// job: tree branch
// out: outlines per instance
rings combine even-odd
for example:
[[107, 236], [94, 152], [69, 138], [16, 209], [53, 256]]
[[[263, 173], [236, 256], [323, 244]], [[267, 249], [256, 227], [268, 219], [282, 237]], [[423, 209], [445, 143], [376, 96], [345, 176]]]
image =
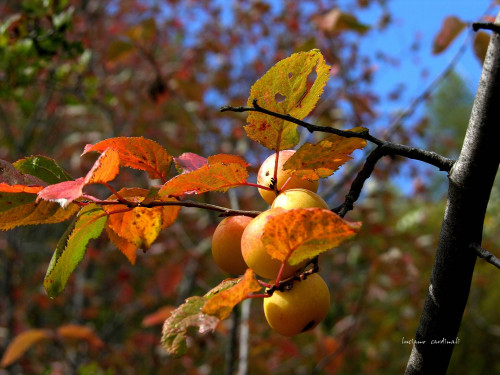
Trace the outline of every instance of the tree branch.
[[148, 208], [168, 206], [172, 206], [195, 207], [214, 211], [222, 213], [221, 216], [240, 216], [238, 215], [253, 217], [257, 216], [262, 212], [256, 211], [237, 210], [211, 204], [198, 202], [189, 200], [179, 201], [153, 201], [149, 203], [143, 204], [139, 202], [112, 200], [100, 200], [92, 199], [91, 202], [101, 206], [110, 205], [121, 205], [130, 208], [143, 207]]
[[483, 259], [489, 263], [500, 269], [500, 259], [496, 257], [490, 252], [479, 245], [475, 243], [470, 245], [471, 249], [472, 249], [476, 252], [477, 256]]
[[442, 156], [433, 152], [413, 147], [381, 140], [371, 135], [368, 130], [360, 132], [347, 131], [329, 127], [314, 125], [302, 120], [293, 117], [287, 114], [285, 115], [266, 109], [258, 105], [255, 98], [252, 103], [254, 107], [242, 106], [238, 107], [226, 106], [220, 109], [221, 112], [229, 111], [238, 112], [248, 112], [253, 111], [262, 113], [294, 123], [305, 128], [310, 132], [315, 132], [315, 131], [333, 134], [347, 138], [361, 138], [373, 143], [378, 146], [383, 146], [387, 151], [386, 155], [397, 155], [406, 157], [412, 159], [419, 160], [437, 167], [443, 171], [449, 171], [453, 165], [454, 160]]
[[[500, 162], [500, 149], [497, 144], [500, 136], [500, 108], [498, 104], [500, 100], [500, 34], [494, 33], [491, 38], [462, 150], [459, 157], [450, 172], [449, 178], [448, 201], [444, 217], [427, 295], [415, 338], [415, 342], [406, 369], [406, 375], [423, 374], [445, 374], [455, 345], [447, 344], [436, 344], [436, 342], [455, 342], [468, 298], [477, 255], [470, 248], [470, 243], [481, 244], [483, 225], [490, 194]], [[500, 12], [494, 21], [500, 25]]]
[[476, 22], [472, 24], [472, 27], [475, 32], [479, 31], [481, 29], [487, 30], [491, 30], [497, 33], [500, 33], [500, 25], [499, 25], [492, 23], [491, 23]]

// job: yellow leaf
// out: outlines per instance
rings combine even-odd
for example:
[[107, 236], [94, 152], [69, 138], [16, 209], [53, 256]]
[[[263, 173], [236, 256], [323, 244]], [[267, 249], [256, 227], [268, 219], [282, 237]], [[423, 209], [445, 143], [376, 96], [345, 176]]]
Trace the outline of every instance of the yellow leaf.
[[[247, 105], [251, 106], [254, 99], [258, 99], [258, 105], [267, 109], [284, 115], [288, 114], [299, 119], [306, 117], [314, 108], [329, 77], [330, 66], [326, 64], [322, 55], [318, 50], [312, 50], [308, 52], [299, 52], [277, 63], [262, 77], [252, 86]], [[273, 150], [280, 150], [293, 147], [298, 143], [299, 137], [296, 124], [258, 112], [250, 112], [247, 119], [248, 125], [244, 127], [250, 138]]]

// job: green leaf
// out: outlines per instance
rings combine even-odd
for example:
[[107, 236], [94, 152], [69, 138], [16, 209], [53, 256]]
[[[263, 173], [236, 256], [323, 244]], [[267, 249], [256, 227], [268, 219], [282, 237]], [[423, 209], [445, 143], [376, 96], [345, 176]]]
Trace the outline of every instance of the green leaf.
[[107, 218], [104, 211], [98, 206], [93, 204], [89, 204], [80, 211], [73, 222], [63, 235], [58, 244], [49, 265], [44, 282], [44, 286], [50, 298], [54, 298], [63, 291], [70, 276], [73, 271], [83, 258], [89, 241], [96, 238], [100, 235], [104, 228]]
[[68, 173], [61, 168], [53, 159], [43, 156], [31, 156], [17, 161], [13, 164], [16, 169], [21, 172], [27, 174], [34, 176], [49, 184], [55, 184], [60, 182], [73, 180]]
[[185, 303], [177, 308], [164, 323], [162, 331], [161, 345], [171, 356], [178, 357], [184, 355], [187, 350], [186, 336], [190, 327], [198, 327], [198, 331], [202, 334], [209, 331], [213, 331], [217, 325], [219, 321], [217, 317], [205, 314], [201, 310], [206, 301], [205, 297], [196, 296], [186, 299]]
[[[330, 67], [326, 64], [322, 55], [319, 50], [315, 49], [308, 52], [296, 53], [278, 63], [274, 66], [252, 86], [247, 104], [251, 106], [254, 99], [258, 99], [258, 105], [272, 111], [285, 115], [289, 115], [299, 119], [306, 117], [315, 107], [329, 78]], [[247, 135], [252, 139], [273, 150], [280, 150], [294, 147], [299, 142], [299, 136], [296, 124], [258, 112], [250, 112], [247, 119], [248, 124], [245, 128]]]

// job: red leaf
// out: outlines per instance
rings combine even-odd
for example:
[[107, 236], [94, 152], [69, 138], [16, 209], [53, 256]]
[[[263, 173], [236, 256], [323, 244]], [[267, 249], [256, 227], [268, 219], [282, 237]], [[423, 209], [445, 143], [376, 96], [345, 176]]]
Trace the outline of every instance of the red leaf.
[[79, 198], [82, 194], [82, 190], [85, 184], [85, 178], [81, 177], [74, 181], [66, 181], [56, 184], [48, 186], [38, 193], [38, 198], [45, 200], [59, 203], [61, 207], [65, 208], [74, 200]]
[[117, 152], [112, 149], [106, 149], [96, 161], [91, 169], [87, 174], [85, 178], [79, 178], [74, 181], [64, 181], [57, 184], [51, 185], [48, 186], [38, 193], [38, 198], [59, 203], [64, 209], [68, 204], [82, 196], [83, 192], [83, 187], [89, 184], [98, 183], [105, 183], [115, 178], [119, 170], [119, 157]]
[[454, 16], [449, 16], [444, 19], [441, 28], [435, 38], [433, 44], [433, 54], [438, 54], [442, 52], [447, 48], [466, 26], [466, 23]]
[[151, 140], [140, 137], [118, 137], [105, 140], [93, 145], [86, 146], [82, 155], [91, 151], [104, 152], [106, 149], [111, 148], [118, 151], [121, 165], [148, 172], [149, 177], [153, 179], [161, 179], [165, 181], [165, 177], [169, 170], [173, 158], [168, 153], [161, 145]]
[[485, 32], [480, 31], [476, 33], [473, 44], [474, 50], [475, 55], [480, 62], [482, 64], [483, 64], [485, 59], [488, 47], [490, 40], [490, 35]]
[[187, 152], [174, 159], [175, 164], [177, 169], [180, 173], [185, 173], [193, 171], [200, 168], [208, 163], [207, 159], [194, 153]]

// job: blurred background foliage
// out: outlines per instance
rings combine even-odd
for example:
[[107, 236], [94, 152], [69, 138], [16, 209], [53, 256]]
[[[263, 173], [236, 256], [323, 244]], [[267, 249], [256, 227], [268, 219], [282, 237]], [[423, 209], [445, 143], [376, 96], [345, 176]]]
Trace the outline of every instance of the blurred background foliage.
[[[24, 156], [41, 154], [54, 158], [75, 178], [85, 175], [96, 156], [79, 157], [85, 144], [117, 136], [143, 136], [159, 142], [175, 157], [186, 151], [201, 154], [231, 153], [242, 155], [253, 164], [253, 173], [270, 153], [244, 136], [245, 115], [218, 112], [219, 105], [245, 105], [251, 85], [276, 62], [295, 52], [319, 47], [332, 68], [332, 77], [318, 106], [310, 118], [311, 122], [345, 129], [359, 125], [390, 135], [392, 140], [425, 147], [451, 157], [458, 157], [474, 95], [458, 74], [448, 74], [436, 91], [425, 99], [424, 109], [387, 127], [409, 105], [401, 100], [405, 76], [389, 97], [378, 95], [373, 76], [394, 66], [403, 55], [393, 56], [390, 45], [383, 51], [360, 51], [359, 40], [377, 37], [394, 22], [385, 0], [321, 1], [260, 1], [116, 0], [108, 2], [93, 0], [4, 0], [0, 6], [0, 158], [13, 162]], [[187, 355], [179, 359], [170, 358], [159, 346], [161, 324], [168, 312], [190, 295], [201, 295], [228, 276], [219, 271], [210, 259], [210, 238], [220, 218], [212, 212], [183, 208], [178, 222], [166, 230], [147, 253], [139, 257], [135, 268], [103, 237], [93, 242], [64, 292], [52, 301], [46, 295], [41, 284], [52, 252], [66, 224], [20, 228], [0, 234], [0, 355], [17, 334], [31, 328], [56, 328], [73, 322], [92, 328], [105, 344], [99, 351], [86, 343], [49, 342], [35, 346], [19, 361], [0, 372], [4, 374], [310, 374], [402, 373], [412, 346], [401, 342], [413, 338], [425, 298], [446, 197], [446, 175], [426, 166], [397, 158], [383, 160], [366, 185], [362, 198], [347, 218], [364, 222], [359, 238], [321, 257], [321, 272], [329, 284], [332, 297], [331, 311], [323, 324], [316, 330], [288, 340], [272, 332], [265, 322], [260, 301], [252, 301], [248, 324], [237, 315], [221, 324], [214, 334], [191, 336]], [[466, 312], [449, 373], [483, 374], [499, 372], [500, 326], [498, 271], [479, 259]], [[332, 207], [340, 204], [362, 162], [362, 151], [354, 160], [321, 185], [320, 192]], [[228, 194], [208, 193], [197, 198], [203, 201], [248, 210], [267, 209], [254, 188], [239, 188]], [[498, 249], [500, 194], [497, 185], [493, 191], [485, 227], [484, 248]], [[114, 188], [149, 186], [144, 174], [123, 168]], [[246, 323], [249, 327], [248, 360], [238, 360], [237, 334]], [[371, 25], [360, 22], [356, 15], [369, 9], [380, 16]], [[322, 135], [303, 133], [301, 142], [317, 141]], [[408, 50], [417, 48], [408, 41]]]

